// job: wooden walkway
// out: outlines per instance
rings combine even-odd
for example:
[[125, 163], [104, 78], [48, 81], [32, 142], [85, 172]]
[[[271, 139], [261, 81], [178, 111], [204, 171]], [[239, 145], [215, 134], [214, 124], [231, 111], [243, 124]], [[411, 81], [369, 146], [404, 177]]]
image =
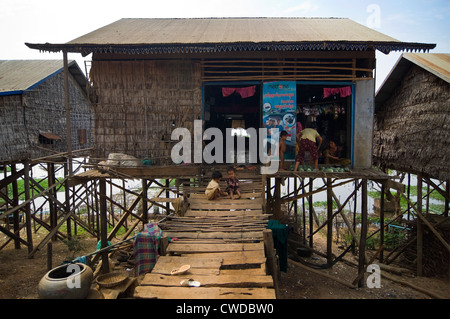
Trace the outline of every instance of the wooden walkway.
[[[238, 176], [241, 181], [241, 188], [244, 193], [241, 199], [235, 200], [222, 198], [216, 201], [207, 201], [203, 195], [204, 187], [198, 188], [198, 193], [192, 192], [189, 196], [189, 207], [184, 216], [174, 216], [159, 224], [165, 236], [179, 239], [168, 244], [166, 256], [160, 256], [152, 272], [145, 275], [140, 285], [135, 290], [134, 298], [190, 299], [276, 299], [273, 277], [267, 274], [265, 246], [263, 237], [272, 233], [266, 231], [269, 215], [263, 213], [262, 186], [260, 175], [255, 174], [252, 181], [251, 173], [247, 179], [242, 177], [238, 170]], [[180, 275], [171, 275], [171, 271], [183, 265], [190, 265], [190, 271]], [[190, 279], [199, 283], [200, 287], [185, 286]]]

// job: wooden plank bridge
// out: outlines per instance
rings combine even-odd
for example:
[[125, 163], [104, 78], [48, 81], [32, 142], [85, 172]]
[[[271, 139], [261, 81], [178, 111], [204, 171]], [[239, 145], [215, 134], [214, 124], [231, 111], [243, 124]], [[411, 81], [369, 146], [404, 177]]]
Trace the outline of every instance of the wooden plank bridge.
[[[276, 299], [276, 293], [273, 277], [269, 274], [271, 266], [267, 261], [272, 261], [273, 247], [267, 244], [271, 239], [271, 232], [266, 229], [269, 217], [263, 210], [262, 186], [261, 175], [251, 174], [244, 178], [238, 174], [241, 183], [242, 198], [233, 200], [228, 198], [211, 201], [206, 200], [203, 193], [204, 186], [189, 194], [188, 200], [189, 206], [184, 215], [170, 217], [160, 225], [166, 237], [179, 239], [168, 244], [165, 255], [159, 257], [153, 270], [145, 275], [141, 283], [135, 290], [134, 298], [188, 299]], [[177, 275], [171, 275], [172, 270], [184, 265], [190, 265], [189, 272]], [[195, 287], [188, 285], [190, 280], [200, 286]]]

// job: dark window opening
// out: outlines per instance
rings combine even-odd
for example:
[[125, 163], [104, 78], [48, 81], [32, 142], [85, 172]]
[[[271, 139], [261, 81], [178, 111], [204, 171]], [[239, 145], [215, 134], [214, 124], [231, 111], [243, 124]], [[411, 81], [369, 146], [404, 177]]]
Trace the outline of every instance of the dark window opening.
[[[256, 85], [248, 84], [237, 85], [233, 84], [224, 84], [222, 85], [205, 85], [204, 90], [204, 110], [205, 130], [212, 127], [217, 128], [222, 132], [224, 144], [223, 152], [224, 156], [223, 161], [226, 162], [227, 153], [233, 150], [226, 150], [226, 138], [234, 138], [234, 159], [235, 163], [248, 163], [249, 158], [248, 154], [249, 142], [257, 139], [250, 139], [247, 129], [254, 128], [258, 131], [261, 120], [261, 86], [257, 84]], [[237, 152], [237, 136], [244, 136], [246, 153]], [[227, 128], [231, 129], [231, 136], [227, 136]], [[204, 141], [207, 144], [211, 141]]]

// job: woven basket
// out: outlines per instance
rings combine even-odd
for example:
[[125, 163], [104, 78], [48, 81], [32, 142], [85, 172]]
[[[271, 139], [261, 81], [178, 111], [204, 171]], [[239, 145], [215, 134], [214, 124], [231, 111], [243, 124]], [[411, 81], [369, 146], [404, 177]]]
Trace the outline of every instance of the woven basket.
[[104, 274], [99, 276], [96, 280], [97, 284], [105, 288], [110, 288], [118, 285], [126, 281], [129, 275], [117, 272], [112, 272], [110, 273]]

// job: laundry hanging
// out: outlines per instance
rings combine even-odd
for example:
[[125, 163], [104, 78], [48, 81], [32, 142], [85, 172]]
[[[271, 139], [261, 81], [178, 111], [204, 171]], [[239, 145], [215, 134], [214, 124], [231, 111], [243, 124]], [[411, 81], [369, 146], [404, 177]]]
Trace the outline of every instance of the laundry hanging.
[[222, 90], [222, 95], [225, 97], [229, 96], [236, 92], [236, 93], [241, 95], [242, 98], [245, 98], [250, 97], [254, 95], [256, 91], [256, 86], [249, 86], [251, 87], [235, 88], [223, 87]]
[[353, 95], [352, 94], [352, 91], [350, 86], [345, 86], [347, 87], [331, 88], [324, 88], [324, 98], [326, 98], [332, 95], [340, 95], [341, 99], [342, 98]]

